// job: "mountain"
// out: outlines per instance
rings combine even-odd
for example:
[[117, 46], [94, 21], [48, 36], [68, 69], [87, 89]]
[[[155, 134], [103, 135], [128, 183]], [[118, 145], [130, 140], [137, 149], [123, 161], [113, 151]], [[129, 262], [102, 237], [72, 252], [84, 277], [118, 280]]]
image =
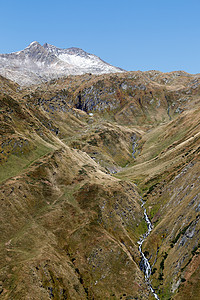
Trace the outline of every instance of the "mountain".
[[[199, 189], [200, 173], [200, 74], [192, 75], [182, 71], [166, 73], [155, 71], [146, 72], [123, 72], [104, 74], [87, 74], [63, 77], [36, 85], [23, 87], [0, 75], [0, 227], [0, 299], [47, 299], [111, 299], [115, 300], [146, 299], [178, 300], [199, 299], [200, 241], [200, 193]], [[68, 51], [61, 52], [53, 46], [35, 43], [18, 54], [38, 64], [60, 64], [59, 55], [68, 55]], [[143, 239], [142, 253], [138, 245]], [[80, 50], [72, 48], [73, 54]]]
[[0, 54], [0, 74], [5, 77], [14, 81], [21, 85], [27, 85], [36, 84], [68, 75], [79, 75], [87, 73], [97, 74], [121, 72], [124, 70], [112, 66], [102, 60], [98, 57], [92, 54], [90, 54], [78, 48], [61, 49], [46, 43], [42, 46], [37, 42], [32, 42], [28, 47], [21, 51], [8, 54]]
[[81, 69], [83, 73], [81, 74], [88, 73], [97, 74], [110, 73], [114, 73], [118, 72], [123, 71], [122, 69], [114, 67], [102, 60], [98, 57], [92, 54], [90, 54], [79, 48], [74, 48], [74, 47], [66, 49], [61, 49], [49, 44], [45, 43], [43, 46], [48, 52], [54, 55], [64, 62], [66, 62], [76, 67]]

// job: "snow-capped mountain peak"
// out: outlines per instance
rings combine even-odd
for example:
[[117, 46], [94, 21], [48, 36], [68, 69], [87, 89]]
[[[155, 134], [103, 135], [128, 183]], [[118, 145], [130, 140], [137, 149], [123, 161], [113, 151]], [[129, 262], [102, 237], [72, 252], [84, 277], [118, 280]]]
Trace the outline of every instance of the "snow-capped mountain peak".
[[93, 54], [88, 53], [79, 48], [71, 47], [73, 48], [62, 49], [50, 44], [46, 43], [43, 46], [35, 40], [23, 50], [7, 54], [0, 54], [0, 74], [22, 85], [26, 85], [38, 83], [63, 76], [72, 75], [80, 75], [86, 73], [98, 74], [122, 72], [124, 70], [113, 66], [100, 59], [100, 58]]
[[42, 46], [49, 52], [55, 55], [61, 60], [68, 63], [73, 65], [81, 69], [85, 69], [85, 73], [89, 72], [92, 73], [103, 73], [116, 72], [123, 71], [118, 68], [114, 67], [100, 59], [100, 58], [93, 54], [88, 53], [82, 49], [73, 47], [65, 49], [58, 48], [52, 45], [46, 43]]
[[31, 44], [27, 46], [27, 48], [34, 47], [39, 45], [42, 46], [38, 43], [40, 42], [34, 41], [30, 43]]

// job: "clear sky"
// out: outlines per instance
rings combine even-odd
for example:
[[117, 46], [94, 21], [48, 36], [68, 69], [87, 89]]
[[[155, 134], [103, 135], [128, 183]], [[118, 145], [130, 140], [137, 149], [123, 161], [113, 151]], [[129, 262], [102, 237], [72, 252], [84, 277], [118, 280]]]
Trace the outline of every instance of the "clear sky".
[[47, 42], [61, 48], [78, 47], [83, 49], [100, 57], [106, 61], [116, 66], [129, 70], [158, 70], [166, 72], [177, 70], [184, 70], [191, 73], [200, 73], [200, 0], [97, 0], [4, 0], [0, 0], [1, 4], [0, 8], [1, 12], [0, 19], [0, 53], [6, 53], [18, 51], [23, 49], [33, 41], [37, 41], [42, 44]]

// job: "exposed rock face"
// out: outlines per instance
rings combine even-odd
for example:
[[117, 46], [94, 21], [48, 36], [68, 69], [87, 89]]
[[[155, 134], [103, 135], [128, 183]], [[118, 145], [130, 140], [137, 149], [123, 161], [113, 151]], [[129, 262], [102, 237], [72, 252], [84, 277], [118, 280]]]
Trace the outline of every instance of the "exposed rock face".
[[89, 73], [96, 74], [111, 73], [122, 72], [122, 69], [114, 67], [103, 61], [95, 55], [87, 53], [81, 49], [77, 48], [61, 49], [47, 43], [42, 46], [37, 42], [32, 42], [28, 47], [21, 51], [8, 54], [0, 54], [0, 74], [16, 82], [21, 85], [27, 85], [36, 84], [67, 75], [75, 75]]

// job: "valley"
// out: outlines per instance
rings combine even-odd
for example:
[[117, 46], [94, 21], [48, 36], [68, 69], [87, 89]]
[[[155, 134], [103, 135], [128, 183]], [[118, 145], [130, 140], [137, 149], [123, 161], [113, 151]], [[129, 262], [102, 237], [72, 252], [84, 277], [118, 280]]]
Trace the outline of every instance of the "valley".
[[[1, 76], [0, 83], [1, 140], [0, 149], [1, 238], [0, 243], [0, 299], [156, 299], [146, 281], [141, 265], [141, 254], [137, 243], [148, 230], [148, 219], [152, 227], [142, 244], [142, 251], [151, 266], [151, 274], [148, 280], [159, 299], [199, 299], [199, 280], [200, 226], [199, 222], [200, 202], [199, 184], [200, 118], [200, 74], [193, 75], [183, 72], [162, 73], [157, 71], [70, 75], [31, 85], [23, 86]], [[144, 202], [141, 207], [141, 196]]]

